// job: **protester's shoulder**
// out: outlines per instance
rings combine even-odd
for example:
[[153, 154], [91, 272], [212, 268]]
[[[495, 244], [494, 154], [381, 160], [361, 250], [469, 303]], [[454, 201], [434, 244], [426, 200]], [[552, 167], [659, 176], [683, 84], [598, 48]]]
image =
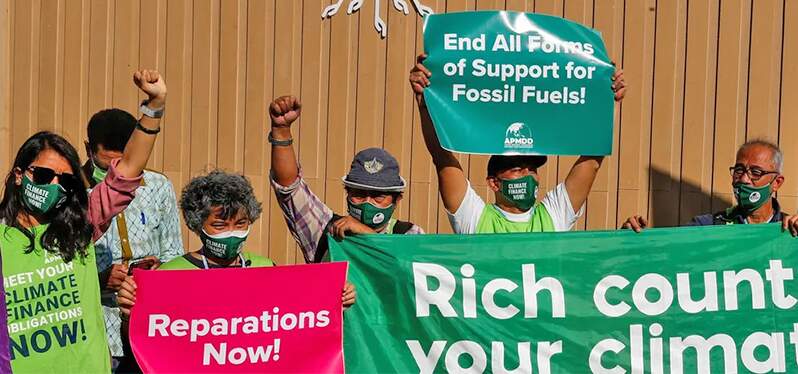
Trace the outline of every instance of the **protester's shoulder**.
[[250, 252], [243, 252], [243, 258], [249, 262], [248, 266], [255, 267], [268, 267], [275, 266], [274, 262], [269, 258]]
[[178, 270], [195, 269], [196, 267], [190, 262], [186, 259], [184, 254], [184, 256], [179, 256], [167, 262], [162, 264], [157, 270]]
[[143, 170], [143, 177], [146, 185], [154, 185], [158, 186], [167, 185], [171, 186], [172, 183], [166, 175], [160, 172], [154, 170], [148, 169]]
[[723, 224], [732, 223], [734, 220], [731, 210], [724, 210], [717, 212], [713, 213], [709, 213], [698, 215], [692, 218], [685, 226], [705, 226]]

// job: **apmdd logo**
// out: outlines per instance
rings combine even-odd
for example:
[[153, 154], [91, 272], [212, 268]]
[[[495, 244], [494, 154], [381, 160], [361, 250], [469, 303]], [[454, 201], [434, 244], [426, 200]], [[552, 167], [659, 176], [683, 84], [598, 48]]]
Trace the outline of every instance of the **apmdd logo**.
[[509, 125], [506, 131], [504, 143], [505, 148], [510, 148], [514, 149], [521, 148], [532, 148], [534, 142], [532, 136], [531, 129], [522, 122], [517, 122]]

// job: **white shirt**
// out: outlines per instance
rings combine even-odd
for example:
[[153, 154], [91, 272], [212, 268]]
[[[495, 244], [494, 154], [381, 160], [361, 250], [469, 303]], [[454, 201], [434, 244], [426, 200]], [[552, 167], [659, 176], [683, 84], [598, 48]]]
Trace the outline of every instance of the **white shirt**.
[[[552, 219], [556, 231], [568, 231], [572, 229], [578, 219], [583, 214], [585, 209], [584, 204], [577, 213], [574, 210], [564, 183], [560, 183], [552, 190], [547, 193], [541, 202], [546, 208]], [[465, 196], [458, 210], [453, 214], [447, 211], [448, 218], [455, 233], [462, 234], [471, 234], [476, 233], [478, 223], [486, 204], [469, 183]], [[504, 211], [494, 204], [500, 213], [508, 220], [512, 222], [528, 222], [534, 212], [534, 208], [524, 213], [517, 214]]]

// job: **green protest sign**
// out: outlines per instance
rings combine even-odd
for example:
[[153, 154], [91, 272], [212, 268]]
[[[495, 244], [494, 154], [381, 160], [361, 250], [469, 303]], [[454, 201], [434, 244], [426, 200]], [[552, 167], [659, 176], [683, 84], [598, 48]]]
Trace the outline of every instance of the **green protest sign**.
[[614, 70], [599, 33], [582, 25], [554, 16], [502, 11], [484, 11], [431, 15], [425, 18], [424, 45], [428, 57], [423, 63], [432, 73], [429, 86], [425, 91], [424, 96], [442, 147], [457, 152], [484, 154], [547, 154], [570, 155], [608, 155], [612, 152], [613, 96], [611, 78]]
[[738, 225], [706, 228], [651, 229], [637, 235], [631, 231], [471, 235], [372, 235], [348, 237], [343, 242], [329, 241], [333, 261], [350, 261], [349, 280], [357, 286], [358, 303], [345, 314], [345, 357], [347, 373], [396, 372], [443, 372], [622, 373], [693, 373], [798, 372], [798, 311], [798, 283], [793, 272], [798, 263], [798, 241], [775, 225]]

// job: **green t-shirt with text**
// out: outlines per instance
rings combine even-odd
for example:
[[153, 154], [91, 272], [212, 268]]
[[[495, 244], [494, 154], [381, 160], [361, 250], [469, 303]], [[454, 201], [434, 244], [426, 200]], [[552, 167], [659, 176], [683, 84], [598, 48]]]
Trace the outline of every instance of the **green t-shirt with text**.
[[41, 373], [48, 372], [71, 373], [110, 373], [110, 360], [100, 302], [100, 290], [93, 245], [89, 245], [86, 258], [79, 257], [66, 264], [60, 255], [43, 250], [39, 241], [47, 228], [47, 224], [31, 228], [35, 236], [35, 246], [33, 252], [25, 253], [30, 244], [28, 238], [18, 229], [0, 224], [0, 250], [2, 254], [2, 268], [5, 291], [12, 364], [13, 373]]

